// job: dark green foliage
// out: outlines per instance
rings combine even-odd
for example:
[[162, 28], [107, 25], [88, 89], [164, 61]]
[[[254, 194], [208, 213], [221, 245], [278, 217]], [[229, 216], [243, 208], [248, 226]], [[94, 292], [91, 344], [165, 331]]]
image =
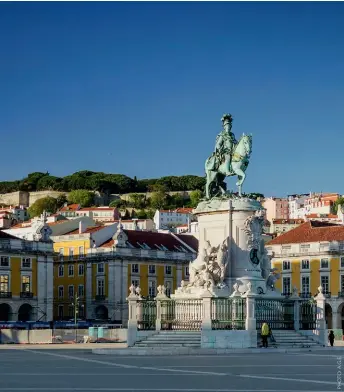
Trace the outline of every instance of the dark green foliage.
[[44, 211], [51, 213], [55, 213], [57, 210], [57, 200], [54, 198], [49, 196], [44, 198], [39, 199], [31, 205], [28, 209], [29, 214], [31, 218], [38, 216], [40, 216], [43, 212]]

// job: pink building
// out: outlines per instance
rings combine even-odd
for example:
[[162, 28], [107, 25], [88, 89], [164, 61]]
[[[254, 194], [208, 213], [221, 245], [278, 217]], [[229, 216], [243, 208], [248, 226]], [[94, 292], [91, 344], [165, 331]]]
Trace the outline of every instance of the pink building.
[[263, 206], [266, 210], [266, 218], [270, 223], [275, 219], [288, 219], [289, 217], [289, 206], [288, 199], [286, 198], [281, 198], [269, 197], [271, 198], [266, 198], [262, 203]]

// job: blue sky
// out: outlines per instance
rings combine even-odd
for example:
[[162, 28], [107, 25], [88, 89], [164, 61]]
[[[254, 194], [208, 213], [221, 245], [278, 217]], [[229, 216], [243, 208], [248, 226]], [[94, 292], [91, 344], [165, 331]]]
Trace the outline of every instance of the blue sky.
[[[34, 171], [48, 171], [54, 175], [62, 176], [83, 169], [125, 174], [142, 178], [189, 174], [204, 175], [204, 160], [212, 153], [216, 135], [221, 130], [221, 115], [228, 111], [234, 116], [233, 131], [239, 137], [242, 132], [253, 133], [253, 152], [243, 191], [277, 195], [311, 191], [336, 191], [344, 193], [342, 177], [344, 136], [344, 3], [244, 3], [80, 3], [0, 3], [0, 126], [2, 158], [0, 180], [19, 179]], [[233, 177], [229, 182], [231, 188], [235, 186]]]

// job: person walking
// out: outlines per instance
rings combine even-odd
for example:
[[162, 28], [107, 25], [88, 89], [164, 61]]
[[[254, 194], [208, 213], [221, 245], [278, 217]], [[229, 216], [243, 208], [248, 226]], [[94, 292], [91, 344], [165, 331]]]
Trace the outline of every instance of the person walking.
[[334, 334], [333, 330], [331, 330], [328, 336], [328, 339], [330, 343], [331, 347], [333, 347], [335, 337]]
[[268, 346], [268, 337], [270, 333], [270, 329], [268, 324], [265, 321], [262, 326], [261, 332], [262, 338], [263, 347], [267, 348]]

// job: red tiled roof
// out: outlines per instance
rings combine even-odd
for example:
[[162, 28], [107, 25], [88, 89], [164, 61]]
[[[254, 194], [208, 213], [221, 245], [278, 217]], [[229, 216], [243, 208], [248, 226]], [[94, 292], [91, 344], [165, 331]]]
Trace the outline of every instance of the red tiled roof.
[[181, 240], [197, 252], [198, 250], [199, 242], [197, 238], [192, 235], [186, 234], [177, 234], [176, 236]]
[[319, 214], [313, 213], [305, 216], [308, 218], [322, 218], [337, 219], [338, 217], [337, 215], [331, 214]]
[[[176, 252], [179, 250], [175, 247], [183, 247], [183, 244], [179, 241], [172, 235], [167, 233], [160, 233], [145, 231], [128, 230], [124, 230], [128, 237], [128, 242], [133, 246], [138, 249], [142, 249], [138, 244], [138, 242], [143, 245], [144, 243], [149, 246], [152, 250], [159, 250], [158, 246], [163, 245], [167, 250]], [[107, 241], [100, 246], [104, 247], [113, 247], [114, 241], [112, 238]], [[186, 249], [184, 245], [185, 250]]]
[[283, 219], [277, 218], [279, 219], [272, 219], [273, 224], [299, 224], [304, 223], [304, 220], [302, 219]]
[[100, 208], [94, 207], [90, 207], [92, 208], [82, 208], [78, 211], [113, 211], [117, 209], [115, 207], [111, 208], [113, 207], [98, 207]]
[[277, 245], [299, 243], [338, 241], [344, 241], [344, 225], [337, 225], [333, 223], [314, 221], [310, 221], [304, 223], [297, 227], [287, 232], [280, 235], [267, 243], [267, 245]]
[[[82, 234], [88, 233], [92, 233], [98, 231], [102, 229], [107, 226], [100, 225], [98, 226], [90, 227], [85, 230]], [[66, 235], [70, 235], [79, 234], [79, 229], [75, 229], [67, 233], [64, 234]]]
[[66, 206], [62, 207], [59, 211], [77, 211], [80, 207], [80, 205], [78, 204], [73, 204]]

